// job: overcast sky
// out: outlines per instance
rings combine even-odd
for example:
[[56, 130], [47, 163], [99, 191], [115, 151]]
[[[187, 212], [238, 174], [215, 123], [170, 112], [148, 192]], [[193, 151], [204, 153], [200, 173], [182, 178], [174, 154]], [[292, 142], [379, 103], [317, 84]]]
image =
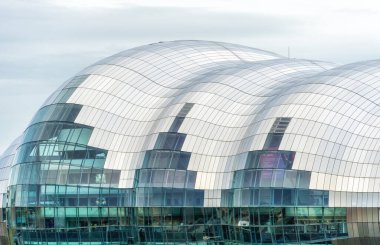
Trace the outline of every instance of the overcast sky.
[[4, 150], [14, 138], [21, 134], [41, 104], [60, 84], [80, 70], [102, 58], [135, 46], [166, 40], [191, 39], [214, 40], [236, 43], [267, 50], [286, 55], [289, 46], [291, 57], [324, 60], [343, 64], [362, 60], [380, 59], [380, 2], [367, 0], [356, 1], [344, 0], [320, 0], [316, 1], [296, 0], [202, 0], [196, 1], [174, 0], [31, 0], [0, 0], [0, 153]]

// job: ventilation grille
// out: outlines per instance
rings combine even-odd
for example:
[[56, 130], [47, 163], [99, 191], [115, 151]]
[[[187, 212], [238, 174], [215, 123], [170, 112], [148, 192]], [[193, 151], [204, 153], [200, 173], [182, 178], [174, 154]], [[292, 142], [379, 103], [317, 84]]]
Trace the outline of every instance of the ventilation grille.
[[186, 103], [182, 108], [178, 114], [177, 117], [186, 117], [186, 116], [190, 110], [191, 110], [194, 105], [194, 103]]
[[277, 133], [284, 134], [291, 120], [291, 118], [285, 117], [280, 117], [282, 118], [277, 118], [274, 123], [272, 127], [271, 128], [270, 133]]

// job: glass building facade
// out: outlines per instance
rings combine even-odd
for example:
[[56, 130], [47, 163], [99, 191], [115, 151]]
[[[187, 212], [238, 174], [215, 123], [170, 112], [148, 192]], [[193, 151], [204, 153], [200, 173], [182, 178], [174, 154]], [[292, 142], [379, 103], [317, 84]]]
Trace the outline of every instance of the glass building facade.
[[85, 69], [67, 81], [46, 100], [23, 133], [0, 158], [0, 181], [1, 219], [7, 223], [12, 240], [29, 245], [43, 245], [166, 244], [378, 244], [380, 235], [379, 217], [380, 197], [380, 120], [380, 61], [370, 61], [339, 66], [326, 62], [298, 59], [289, 59], [273, 53], [239, 45], [205, 41], [174, 41], [156, 43], [131, 49], [102, 60]]

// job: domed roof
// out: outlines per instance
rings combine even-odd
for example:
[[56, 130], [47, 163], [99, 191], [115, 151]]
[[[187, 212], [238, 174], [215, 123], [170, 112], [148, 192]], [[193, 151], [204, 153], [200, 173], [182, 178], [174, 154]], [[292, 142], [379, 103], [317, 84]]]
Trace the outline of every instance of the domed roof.
[[[180, 151], [192, 153], [185, 170], [197, 172], [193, 189], [214, 190], [230, 189], [233, 184], [233, 173], [242, 169], [250, 152], [267, 149], [268, 135], [282, 133], [277, 150], [296, 152], [291, 169], [310, 172], [310, 178], [307, 188], [332, 191], [361, 192], [376, 192], [376, 187], [367, 183], [378, 183], [379, 141], [379, 61], [370, 61], [336, 67], [333, 63], [298, 59], [289, 59], [270, 52], [232, 44], [204, 41], [174, 41], [151, 44], [124, 51], [89, 66], [62, 85], [43, 105], [24, 134], [22, 144], [27, 145], [31, 142], [58, 140], [63, 136], [48, 132], [50, 123], [71, 123], [86, 128], [86, 139], [80, 144], [103, 152], [104, 162], [97, 167], [119, 171], [118, 181], [112, 183], [119, 188], [134, 188], [136, 170], [143, 168], [147, 152], [156, 148], [167, 134], [183, 135]], [[33, 152], [33, 146], [19, 148], [20, 157], [15, 163], [23, 163], [23, 152]], [[356, 182], [348, 184], [348, 178], [354, 178]], [[65, 141], [78, 144], [80, 138], [75, 138], [78, 142]], [[282, 131], [277, 128], [284, 124]]]
[[[127, 243], [151, 241], [185, 243], [220, 238], [228, 242], [282, 242], [290, 240], [296, 242], [318, 242], [350, 237], [367, 236], [373, 222], [377, 223], [377, 214], [380, 203], [380, 150], [380, 110], [380, 61], [369, 61], [340, 66], [328, 62], [300, 59], [291, 59], [269, 52], [233, 44], [204, 41], [174, 41], [151, 44], [124, 51], [89, 66], [68, 80], [46, 100], [22, 135], [0, 159], [0, 203], [9, 208], [10, 225], [33, 243], [46, 238], [53, 242], [73, 241], [106, 242], [115, 234], [115, 242]], [[155, 212], [154, 225], [145, 218]], [[182, 237], [174, 237], [173, 233], [181, 233]], [[192, 220], [190, 214], [200, 214]], [[172, 223], [165, 222], [170, 215]], [[230, 233], [226, 229], [240, 231]], [[105, 221], [109, 217], [110, 225]]]

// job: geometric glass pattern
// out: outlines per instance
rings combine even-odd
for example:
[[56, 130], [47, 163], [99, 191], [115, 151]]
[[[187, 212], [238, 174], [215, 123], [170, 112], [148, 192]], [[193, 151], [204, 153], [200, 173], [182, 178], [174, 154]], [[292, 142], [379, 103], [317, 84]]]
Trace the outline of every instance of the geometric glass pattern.
[[127, 50], [104, 59], [86, 68], [68, 80], [45, 101], [21, 136], [13, 142], [0, 158], [0, 217], [8, 226], [11, 239], [20, 244], [46, 245], [159, 244], [380, 244], [380, 60], [368, 61], [339, 66], [328, 62], [300, 59], [290, 59], [270, 52], [234, 44], [205, 41], [174, 41], [156, 43]]

